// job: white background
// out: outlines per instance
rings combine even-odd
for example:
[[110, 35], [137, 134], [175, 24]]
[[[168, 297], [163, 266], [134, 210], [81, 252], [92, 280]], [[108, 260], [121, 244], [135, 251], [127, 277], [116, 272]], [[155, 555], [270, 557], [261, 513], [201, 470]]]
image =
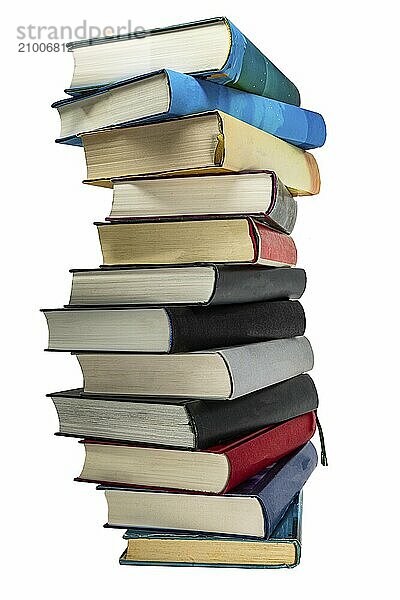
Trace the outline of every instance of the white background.
[[[396, 487], [398, 475], [398, 275], [399, 165], [398, 142], [398, 20], [394, 2], [225, 2], [97, 2], [9, 2], [2, 28], [3, 75], [1, 256], [3, 369], [1, 408], [1, 547], [7, 598], [71, 598], [75, 596], [173, 598], [246, 597], [319, 598], [393, 596], [398, 560], [398, 513]], [[307, 332], [317, 356], [314, 374], [321, 400], [320, 417], [323, 423], [331, 466], [317, 469], [305, 491], [302, 565], [294, 570], [181, 569], [120, 567], [117, 560], [124, 547], [121, 532], [102, 529], [106, 516], [105, 499], [92, 486], [71, 481], [80, 471], [84, 451], [75, 441], [52, 436], [58, 425], [55, 410], [45, 393], [80, 386], [81, 376], [75, 359], [67, 354], [43, 353], [47, 340], [45, 320], [39, 308], [60, 306], [68, 300], [70, 281], [68, 268], [98, 266], [101, 256], [93, 221], [106, 217], [110, 207], [111, 191], [82, 186], [85, 169], [82, 149], [52, 144], [59, 131], [58, 115], [49, 104], [62, 96], [72, 77], [72, 55], [65, 53], [18, 53], [17, 25], [80, 25], [84, 19], [97, 26], [124, 25], [130, 18], [134, 26], [154, 27], [225, 14], [301, 88], [302, 106], [322, 112], [329, 130], [326, 146], [315, 152], [323, 178], [320, 196], [300, 199], [300, 215], [294, 234], [299, 254], [299, 265], [307, 269], [309, 285], [304, 301], [308, 321]]]

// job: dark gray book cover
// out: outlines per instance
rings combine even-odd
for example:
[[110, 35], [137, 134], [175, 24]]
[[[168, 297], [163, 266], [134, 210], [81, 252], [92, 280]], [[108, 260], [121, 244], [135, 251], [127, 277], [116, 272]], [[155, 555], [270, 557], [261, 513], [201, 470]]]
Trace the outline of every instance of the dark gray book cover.
[[[172, 269], [203, 269], [207, 267], [214, 271], [214, 286], [209, 299], [200, 305], [221, 305], [291, 299], [295, 300], [300, 299], [306, 289], [306, 272], [300, 268], [251, 266], [239, 265], [210, 264], [203, 266], [190, 266], [174, 265]], [[113, 273], [121, 271], [125, 273], [145, 271], [151, 281], [151, 271], [156, 278], [158, 270], [164, 272], [172, 268], [167, 266], [153, 266], [149, 265], [134, 267], [103, 267], [99, 269], [71, 269], [72, 274], [94, 273], [98, 275], [104, 272], [104, 277]], [[138, 306], [133, 300], [129, 302], [120, 302], [116, 296], [111, 306]], [[167, 303], [140, 302], [140, 306], [161, 305], [177, 305], [181, 303], [172, 301]], [[81, 305], [74, 303], [74, 307], [107, 306], [107, 304], [92, 304], [86, 303]], [[194, 302], [188, 302], [184, 304], [197, 304]]]

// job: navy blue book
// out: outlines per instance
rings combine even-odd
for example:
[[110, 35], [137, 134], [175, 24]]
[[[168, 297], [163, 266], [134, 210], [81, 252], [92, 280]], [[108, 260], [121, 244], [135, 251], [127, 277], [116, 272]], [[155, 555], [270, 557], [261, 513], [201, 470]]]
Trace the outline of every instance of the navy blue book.
[[61, 133], [58, 142], [81, 146], [79, 134], [91, 132], [107, 127], [145, 123], [211, 111], [219, 110], [303, 149], [308, 149], [323, 146], [326, 136], [326, 128], [323, 118], [320, 114], [283, 102], [219, 85], [166, 69], [111, 84], [84, 96], [65, 99], [51, 105], [58, 110], [61, 120]]
[[272, 534], [271, 538], [267, 540], [256, 540], [244, 537], [226, 537], [215, 535], [177, 533], [148, 530], [128, 529], [123, 537], [127, 540], [127, 547], [119, 561], [122, 565], [190, 566], [234, 567], [253, 568], [279, 568], [286, 567], [291, 568], [299, 565], [301, 552], [302, 502], [302, 492], [296, 496]]
[[268, 539], [278, 525], [293, 499], [301, 490], [317, 464], [318, 460], [316, 451], [312, 443], [308, 442], [302, 448], [278, 461], [273, 466], [263, 470], [224, 495], [215, 495], [200, 493], [182, 493], [166, 490], [135, 489], [111, 486], [99, 486], [105, 493], [108, 504], [108, 527], [144, 529], [156, 529], [200, 532]]

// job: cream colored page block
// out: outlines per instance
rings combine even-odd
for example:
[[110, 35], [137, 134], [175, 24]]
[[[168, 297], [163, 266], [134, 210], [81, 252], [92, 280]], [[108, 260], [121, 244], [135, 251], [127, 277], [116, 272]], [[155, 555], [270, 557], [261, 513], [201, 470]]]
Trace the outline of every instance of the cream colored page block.
[[175, 562], [207, 564], [258, 565], [294, 565], [296, 558], [296, 551], [293, 543], [278, 543], [270, 542], [266, 544], [254, 542], [237, 542], [216, 540], [212, 541], [204, 540], [185, 540], [135, 539], [128, 541], [126, 560], [148, 562]]
[[86, 458], [80, 478], [109, 482], [114, 482], [150, 486], [154, 485], [166, 488], [178, 488], [205, 491], [218, 493], [222, 491], [229, 478], [229, 464], [226, 455], [176, 450], [161, 450], [157, 448], [147, 447], [143, 448], [139, 447], [95, 444], [86, 444]]
[[74, 273], [72, 285], [71, 303], [74, 303], [74, 298], [78, 298], [79, 302], [90, 304], [109, 304], [113, 303], [126, 304], [148, 304], [160, 302], [161, 298], [163, 303], [174, 302], [206, 302], [211, 296], [215, 281], [215, 272], [211, 267], [181, 268], [170, 268], [162, 269], [109, 270]]
[[165, 355], [149, 355], [81, 354], [77, 356], [84, 375], [85, 385], [85, 391], [96, 393], [125, 394], [149, 396], [166, 396], [203, 398], [207, 393], [216, 398], [228, 398], [231, 393], [231, 380], [224, 360], [219, 354], [209, 353], [200, 353]]
[[221, 68], [226, 61], [230, 45], [230, 35], [225, 23], [217, 23], [209, 26], [171, 31], [166, 34], [137, 37], [135, 39], [75, 48], [73, 52], [75, 64], [75, 69], [72, 81], [71, 87], [95, 85], [125, 79], [165, 68], [181, 72], [198, 72]]
[[121, 123], [168, 111], [169, 105], [169, 90], [164, 74], [152, 77], [110, 90], [106, 93], [100, 94], [58, 107], [61, 118], [62, 127], [60, 137], [65, 137], [93, 130], [98, 128]]
[[206, 167], [214, 165], [214, 157], [217, 144], [216, 123], [215, 115], [207, 115], [192, 119], [181, 119], [146, 125], [102, 131], [95, 133], [82, 135], [88, 170], [87, 175], [88, 179], [119, 177], [139, 175], [145, 173], [163, 172], [190, 169], [194, 166]]
[[272, 180], [270, 175], [263, 173], [249, 175], [209, 176], [139, 180], [130, 182], [119, 183], [114, 186], [114, 197], [112, 215], [116, 217], [157, 215], [158, 216], [208, 214], [225, 214], [245, 212], [250, 206], [252, 211], [266, 211], [269, 206], [272, 190]]
[[284, 184], [296, 195], [304, 195], [315, 194], [319, 192], [320, 183], [318, 167], [314, 157], [309, 153], [257, 128], [244, 123], [224, 113], [220, 112], [223, 122], [225, 149], [224, 167], [232, 171], [237, 171], [249, 169], [266, 169], [274, 171]]
[[150, 309], [122, 310], [117, 311], [96, 309], [97, 310], [77, 310], [51, 311], [46, 314], [49, 325], [49, 348], [60, 350], [75, 350], [140, 351], [169, 351], [170, 331], [169, 319], [164, 309]]
[[212, 496], [142, 492], [105, 491], [106, 498], [109, 506], [108, 523], [115, 525], [131, 525], [137, 527], [150, 527], [172, 529], [180, 529], [260, 536], [264, 535], [264, 520], [261, 506], [256, 498], [246, 497]]
[[243, 219], [227, 220], [190, 221], [175, 223], [170, 222], [156, 223], [126, 224], [99, 226], [99, 236], [105, 264], [181, 264], [197, 262], [245, 262], [254, 260], [254, 249], [249, 234], [249, 226], [247, 221]]
[[53, 399], [60, 421], [60, 432], [63, 433], [97, 438], [125, 440], [145, 443], [149, 441], [149, 435], [153, 443], [173, 445], [187, 445], [191, 448], [194, 444], [194, 436], [189, 424], [187, 413], [184, 407], [171, 405], [148, 404], [131, 402], [121, 402], [105, 400], [101, 398], [85, 398], [84, 402], [71, 397], [54, 397]]

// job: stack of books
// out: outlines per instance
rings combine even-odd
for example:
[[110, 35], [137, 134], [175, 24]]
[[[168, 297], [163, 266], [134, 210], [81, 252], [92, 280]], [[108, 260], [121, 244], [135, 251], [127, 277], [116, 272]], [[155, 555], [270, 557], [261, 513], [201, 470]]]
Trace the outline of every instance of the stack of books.
[[88, 175], [85, 183], [113, 188], [112, 210], [106, 222], [97, 224], [103, 258], [101, 269], [73, 270], [70, 302], [65, 308], [44, 311], [49, 326], [49, 350], [74, 353], [83, 372], [83, 388], [50, 394], [58, 411], [61, 435], [81, 438], [87, 455], [78, 481], [97, 483], [108, 501], [108, 527], [126, 528], [127, 548], [120, 560], [122, 564], [150, 564], [267, 567], [295, 566], [300, 560], [302, 488], [319, 461], [311, 439], [317, 427], [318, 392], [308, 372], [313, 368], [313, 351], [305, 333], [305, 314], [299, 301], [307, 284], [305, 270], [296, 267], [296, 247], [291, 235], [298, 214], [296, 196], [317, 194], [320, 183], [317, 162], [307, 150], [324, 144], [326, 132], [322, 116], [299, 107], [300, 97], [296, 86], [224, 17], [123, 36], [72, 43], [75, 69], [69, 98], [55, 103], [61, 118], [60, 143], [84, 146]]

